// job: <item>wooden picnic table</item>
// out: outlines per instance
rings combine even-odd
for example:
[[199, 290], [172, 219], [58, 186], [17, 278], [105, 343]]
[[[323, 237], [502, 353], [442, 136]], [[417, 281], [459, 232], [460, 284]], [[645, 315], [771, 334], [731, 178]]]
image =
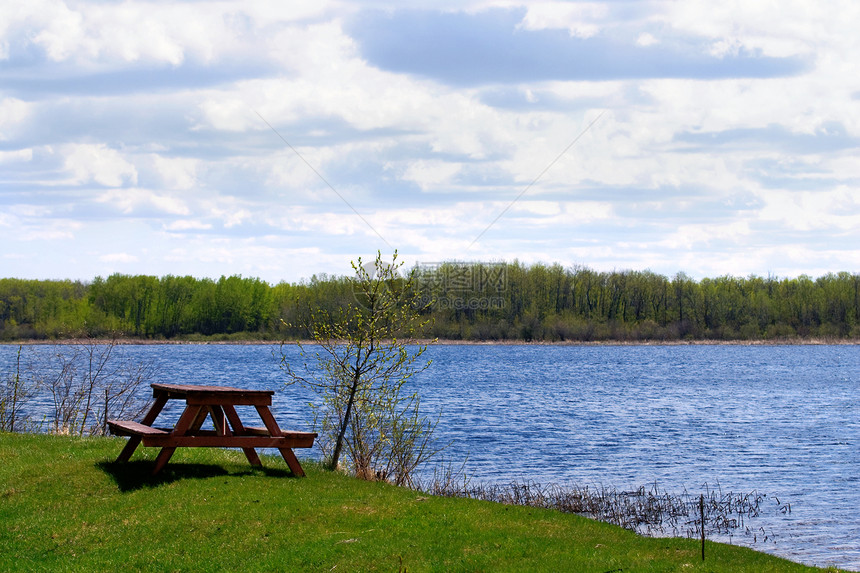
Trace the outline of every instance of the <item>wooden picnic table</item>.
[[[108, 420], [111, 434], [131, 437], [117, 458], [117, 462], [127, 462], [141, 441], [144, 446], [161, 447], [152, 474], [157, 474], [167, 463], [177, 447], [224, 447], [241, 448], [250, 464], [257, 466], [262, 465], [254, 448], [277, 448], [294, 475], [305, 476], [304, 471], [291, 448], [311, 448], [317, 433], [285, 431], [280, 429], [269, 408], [274, 390], [252, 390], [223, 386], [202, 386], [153, 383], [152, 387], [155, 401], [140, 423], [128, 420]], [[153, 424], [167, 402], [172, 399], [184, 400], [186, 405], [174, 428], [154, 428]], [[235, 407], [240, 406], [254, 406], [265, 427], [245, 426], [239, 417]], [[211, 418], [214, 430], [201, 429], [207, 418]]]

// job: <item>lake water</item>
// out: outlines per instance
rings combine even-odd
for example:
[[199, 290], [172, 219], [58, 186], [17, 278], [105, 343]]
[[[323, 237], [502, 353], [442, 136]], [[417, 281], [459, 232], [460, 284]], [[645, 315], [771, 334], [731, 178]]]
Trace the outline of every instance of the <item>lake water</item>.
[[[762, 528], [770, 534], [766, 543], [738, 531], [730, 541], [812, 565], [860, 568], [860, 346], [602, 346], [440, 345], [427, 350], [434, 364], [409, 383], [420, 392], [428, 413], [442, 411], [437, 433], [442, 442], [453, 441], [444, 456], [453, 462], [467, 460], [466, 470], [474, 482], [508, 483], [514, 481], [602, 486], [622, 490], [657, 484], [660, 490], [697, 495], [706, 488], [739, 493], [767, 493], [761, 516], [747, 523], [752, 530]], [[243, 386], [276, 390], [274, 412], [282, 427], [306, 430], [308, 393], [296, 387], [286, 387], [270, 346], [224, 345], [124, 346], [124, 355], [157, 363], [160, 381]], [[17, 347], [0, 345], [0, 372], [9, 372]], [[48, 398], [42, 395], [32, 403], [36, 417], [48, 411]], [[51, 352], [49, 345], [24, 348], [24, 355]], [[775, 498], [792, 506], [789, 514], [780, 513]], [[165, 415], [179, 415], [176, 407]]]

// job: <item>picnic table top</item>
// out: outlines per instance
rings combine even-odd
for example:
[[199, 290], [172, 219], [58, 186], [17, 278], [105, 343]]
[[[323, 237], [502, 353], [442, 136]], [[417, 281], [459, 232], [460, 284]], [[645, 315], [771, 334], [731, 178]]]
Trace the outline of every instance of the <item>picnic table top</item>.
[[187, 404], [230, 405], [243, 405], [266, 406], [271, 405], [274, 390], [254, 390], [224, 386], [210, 386], [152, 383], [153, 395], [156, 399], [164, 400], [177, 399], [184, 399]]
[[167, 392], [172, 395], [178, 397], [190, 394], [199, 393], [205, 393], [225, 395], [273, 395], [275, 390], [256, 390], [225, 386], [203, 385], [192, 385], [153, 383], [151, 386], [155, 392]]

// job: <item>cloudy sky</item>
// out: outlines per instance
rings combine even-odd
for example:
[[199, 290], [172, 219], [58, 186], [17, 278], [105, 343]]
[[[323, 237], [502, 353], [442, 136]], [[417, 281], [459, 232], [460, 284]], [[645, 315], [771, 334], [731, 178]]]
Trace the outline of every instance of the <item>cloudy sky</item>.
[[670, 276], [681, 270], [694, 278], [754, 275], [788, 277], [860, 270], [860, 33], [860, 2], [847, 1], [685, 1], [525, 2], [494, 0], [412, 2], [406, 7], [371, 1], [134, 1], [14, 0], [0, 4], [0, 277], [85, 279], [120, 273], [209, 277], [234, 274], [294, 282], [318, 273], [347, 274], [350, 260], [397, 249], [409, 264], [447, 260], [544, 262], [602, 270], [647, 269]]

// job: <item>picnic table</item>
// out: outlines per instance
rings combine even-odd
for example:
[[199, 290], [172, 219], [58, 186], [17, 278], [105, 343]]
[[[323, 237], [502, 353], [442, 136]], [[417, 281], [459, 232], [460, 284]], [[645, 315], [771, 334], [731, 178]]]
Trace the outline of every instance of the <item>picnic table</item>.
[[[269, 408], [274, 390], [252, 390], [223, 386], [202, 386], [152, 383], [154, 402], [140, 423], [128, 420], [109, 420], [108, 425], [112, 434], [131, 437], [117, 458], [117, 462], [128, 461], [140, 443], [147, 447], [161, 447], [152, 474], [156, 474], [167, 464], [177, 447], [218, 447], [241, 448], [250, 464], [256, 466], [262, 465], [255, 448], [277, 448], [294, 475], [305, 476], [304, 472], [292, 449], [312, 447], [317, 434], [307, 432], [281, 431]], [[185, 407], [174, 428], [157, 428], [152, 425], [168, 401], [174, 399], [185, 400]], [[237, 413], [235, 406], [254, 406], [265, 427], [245, 426]], [[201, 429], [207, 418], [211, 418], [214, 430]]]

